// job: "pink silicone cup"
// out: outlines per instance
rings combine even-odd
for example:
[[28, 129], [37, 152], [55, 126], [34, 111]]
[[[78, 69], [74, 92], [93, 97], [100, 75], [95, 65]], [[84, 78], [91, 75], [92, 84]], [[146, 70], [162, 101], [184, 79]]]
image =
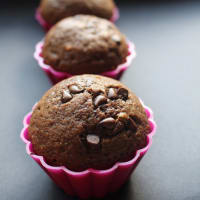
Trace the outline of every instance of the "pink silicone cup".
[[[43, 41], [39, 41], [41, 42], [37, 43], [34, 54], [34, 57], [38, 63], [38, 64], [41, 68], [47, 75], [53, 84], [55, 84], [63, 80], [72, 76], [74, 76], [70, 74], [65, 72], [59, 72], [55, 70], [50, 66], [44, 63], [44, 58], [43, 60], [42, 53]], [[114, 70], [102, 73], [101, 74], [101, 75], [109, 77], [116, 79], [120, 79], [120, 78], [124, 72], [130, 65], [132, 61], [136, 56], [136, 53], [134, 44], [132, 42], [128, 41], [129, 50], [129, 54], [127, 57], [126, 62], [120, 65]]]
[[152, 138], [156, 131], [156, 124], [153, 118], [153, 113], [150, 108], [149, 108], [142, 103], [145, 109], [151, 129], [151, 131], [147, 137], [147, 144], [144, 148], [137, 151], [134, 157], [130, 160], [126, 162], [119, 162], [115, 164], [112, 168], [105, 170], [98, 170], [90, 169], [80, 172], [75, 172], [70, 170], [63, 166], [59, 167], [54, 167], [47, 164], [42, 156], [39, 156], [34, 154], [31, 142], [28, 139], [28, 128], [32, 112], [28, 113], [25, 117], [23, 121], [24, 127], [21, 132], [21, 139], [25, 142], [27, 154], [31, 156], [58, 186], [64, 190], [66, 194], [73, 196], [77, 196], [84, 199], [92, 197], [99, 198], [103, 197], [109, 193], [112, 193], [116, 191], [127, 181], [131, 174], [137, 166], [140, 161], [149, 149], [152, 143]]
[[[45, 20], [40, 13], [40, 11], [38, 7], [36, 10], [35, 17], [38, 22], [43, 28], [46, 32], [47, 31], [50, 29], [51, 29], [52, 25], [48, 24]], [[110, 21], [114, 23], [115, 22], [119, 19], [120, 16], [119, 11], [119, 10], [116, 6], [113, 12], [113, 15], [110, 20]]]

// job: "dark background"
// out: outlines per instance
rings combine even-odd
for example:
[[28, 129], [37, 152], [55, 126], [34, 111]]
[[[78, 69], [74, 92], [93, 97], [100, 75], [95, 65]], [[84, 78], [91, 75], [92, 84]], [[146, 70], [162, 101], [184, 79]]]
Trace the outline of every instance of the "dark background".
[[[138, 54], [132, 65], [122, 78], [122, 82], [129, 86], [145, 103], [153, 109], [158, 127], [157, 133], [154, 138], [152, 147], [132, 176], [130, 180], [116, 195], [108, 197], [106, 199], [149, 200], [200, 200], [200, 148], [199, 144], [200, 138], [200, 49], [200, 1], [130, 1], [120, 0], [118, 4], [121, 11], [121, 17], [117, 24], [121, 30], [136, 44]], [[58, 188], [25, 152], [25, 144], [21, 141], [19, 136], [22, 128], [22, 120], [25, 114], [30, 111], [33, 104], [41, 98], [45, 91], [52, 86], [33, 58], [34, 47], [36, 43], [44, 37], [44, 32], [34, 19], [34, 12], [39, 2], [33, 0], [23, 1], [16, 0], [11, 1], [5, 0], [0, 3], [0, 62], [1, 69], [0, 76], [0, 194], [0, 200], [20, 200], [24, 199], [33, 200], [62, 200], [71, 198], [65, 195], [63, 191]]]

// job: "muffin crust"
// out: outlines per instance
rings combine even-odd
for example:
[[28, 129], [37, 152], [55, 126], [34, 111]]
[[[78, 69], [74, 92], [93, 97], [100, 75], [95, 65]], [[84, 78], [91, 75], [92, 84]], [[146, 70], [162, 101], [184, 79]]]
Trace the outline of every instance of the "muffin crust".
[[108, 21], [103, 19], [92, 16], [82, 15], [76, 15], [78, 16], [71, 17], [64, 19], [53, 27], [49, 32], [46, 37], [44, 43], [42, 54], [44, 58], [44, 62], [52, 67], [57, 71], [63, 72], [67, 72], [73, 74], [80, 74], [87, 73], [96, 74], [115, 69], [119, 65], [125, 62], [128, 55], [128, 47], [127, 42], [124, 35], [117, 29], [115, 25]]
[[74, 77], [65, 80], [57, 84], [46, 93], [39, 102], [33, 112], [28, 130], [30, 139], [32, 143], [34, 151], [37, 155], [42, 155], [48, 164], [55, 166], [65, 166], [69, 169], [75, 171], [81, 171], [89, 168], [100, 169], [107, 169], [113, 166], [116, 162], [125, 161], [133, 157], [137, 150], [143, 148], [146, 144], [146, 135], [150, 132], [150, 128], [145, 111], [139, 100], [126, 86], [115, 80], [97, 75], [83, 75]]
[[102, 18], [109, 19], [112, 17], [114, 11], [115, 5], [114, 1], [112, 0], [41, 0], [40, 7], [39, 7], [42, 17], [51, 25], [53, 25], [62, 19], [68, 17], [73, 16], [79, 14], [83, 14], [94, 15]]

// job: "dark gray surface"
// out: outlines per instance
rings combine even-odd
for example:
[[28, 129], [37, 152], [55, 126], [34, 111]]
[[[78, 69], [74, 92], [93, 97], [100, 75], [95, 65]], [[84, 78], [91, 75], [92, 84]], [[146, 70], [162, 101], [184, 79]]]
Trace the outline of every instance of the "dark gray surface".
[[[189, 1], [191, 3], [170, 4], [166, 3], [142, 5], [121, 5], [121, 17], [118, 24], [122, 31], [136, 44], [138, 56], [122, 79], [144, 102], [154, 110], [158, 128], [152, 147], [132, 176], [131, 180], [114, 196], [108, 197], [108, 199], [163, 200], [200, 200], [200, 144], [200, 129], [199, 125], [200, 113], [200, 94], [199, 90], [200, 80], [200, 3]], [[56, 187], [42, 170], [26, 155], [24, 143], [20, 140], [19, 135], [22, 128], [22, 118], [30, 110], [32, 106], [43, 94], [51, 86], [47, 78], [38, 67], [32, 56], [35, 43], [43, 37], [42, 31], [33, 18], [34, 6], [29, 5], [29, 7], [19, 8], [2, 8], [0, 12], [0, 56], [1, 60], [0, 87], [0, 156], [1, 160], [0, 169], [0, 200], [20, 200], [24, 199], [33, 200], [58, 200], [69, 199], [61, 190]]]

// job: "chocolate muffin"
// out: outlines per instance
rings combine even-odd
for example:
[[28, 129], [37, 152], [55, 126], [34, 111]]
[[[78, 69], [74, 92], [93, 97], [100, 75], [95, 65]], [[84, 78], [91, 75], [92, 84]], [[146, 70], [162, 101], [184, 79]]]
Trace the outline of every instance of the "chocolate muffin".
[[120, 64], [126, 62], [126, 58], [128, 55], [128, 47], [127, 42], [124, 35], [117, 29], [115, 25], [108, 21], [94, 16], [80, 15], [75, 16], [64, 19], [58, 23], [50, 30], [46, 36], [42, 52], [44, 62], [52, 67], [57, 71], [63, 72], [67, 72], [74, 75], [86, 73], [90, 74], [96, 74], [112, 70], [116, 68]]
[[102, 18], [111, 19], [112, 16], [115, 8], [115, 4], [113, 0], [41, 0], [40, 6], [39, 9], [42, 16], [48, 24], [53, 25], [62, 19], [68, 17], [73, 16], [79, 14], [83, 14], [94, 15]]
[[29, 138], [32, 143], [34, 152], [38, 155], [42, 155], [48, 164], [55, 166], [65, 166], [69, 169], [75, 171], [81, 171], [89, 168], [98, 169], [107, 169], [113, 166], [116, 162], [129, 160], [134, 156], [137, 150], [145, 147], [147, 135], [150, 131], [150, 128], [145, 111], [138, 98], [126, 86], [115, 80], [97, 75], [83, 75], [79, 76], [75, 76], [69, 79], [64, 80], [53, 87], [44, 95], [37, 105], [33, 112], [28, 130], [29, 132]]

